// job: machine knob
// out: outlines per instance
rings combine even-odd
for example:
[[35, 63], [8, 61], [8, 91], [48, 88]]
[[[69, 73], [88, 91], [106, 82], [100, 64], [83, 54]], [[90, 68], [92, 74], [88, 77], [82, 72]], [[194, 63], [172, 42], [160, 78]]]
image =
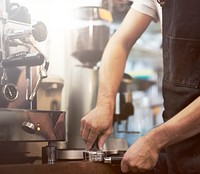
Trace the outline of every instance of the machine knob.
[[22, 124], [22, 127], [24, 131], [28, 133], [33, 134], [36, 132], [36, 128], [34, 124], [28, 121], [24, 121]]
[[43, 22], [39, 21], [34, 25], [33, 24], [33, 28], [32, 32], [33, 36], [36, 41], [41, 42], [46, 40], [48, 34], [46, 33], [48, 33], [47, 30], [46, 26]]

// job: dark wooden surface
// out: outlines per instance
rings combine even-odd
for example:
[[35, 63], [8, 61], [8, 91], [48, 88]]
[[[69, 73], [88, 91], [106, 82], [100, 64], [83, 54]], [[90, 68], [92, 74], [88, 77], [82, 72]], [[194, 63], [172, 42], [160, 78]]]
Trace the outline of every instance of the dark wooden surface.
[[114, 164], [95, 163], [84, 161], [60, 161], [53, 164], [40, 164], [42, 163], [34, 164], [17, 164], [7, 165], [9, 164], [4, 165], [0, 165], [0, 174], [121, 174], [120, 165], [118, 164]]

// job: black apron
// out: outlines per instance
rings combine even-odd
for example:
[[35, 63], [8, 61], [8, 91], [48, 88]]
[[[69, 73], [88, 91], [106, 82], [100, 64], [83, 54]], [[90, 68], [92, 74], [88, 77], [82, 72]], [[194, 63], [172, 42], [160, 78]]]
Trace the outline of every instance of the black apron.
[[[180, 111], [198, 97], [200, 96], [200, 0], [165, 0], [163, 7], [163, 53], [164, 67], [163, 86], [164, 108], [163, 117], [166, 122], [169, 119]], [[200, 174], [200, 134], [197, 135], [179, 143], [171, 146], [166, 149], [168, 160], [169, 170], [169, 174]]]

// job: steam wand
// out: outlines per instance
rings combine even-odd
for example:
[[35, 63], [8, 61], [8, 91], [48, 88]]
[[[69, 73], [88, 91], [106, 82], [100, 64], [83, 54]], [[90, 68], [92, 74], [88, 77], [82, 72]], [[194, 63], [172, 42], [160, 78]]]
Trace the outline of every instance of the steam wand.
[[[30, 101], [34, 101], [33, 100], [38, 90], [43, 79], [47, 77], [47, 69], [45, 67], [41, 66], [40, 67], [39, 72], [39, 76], [37, 80], [36, 84], [29, 98]], [[46, 63], [48, 63], [47, 61]]]

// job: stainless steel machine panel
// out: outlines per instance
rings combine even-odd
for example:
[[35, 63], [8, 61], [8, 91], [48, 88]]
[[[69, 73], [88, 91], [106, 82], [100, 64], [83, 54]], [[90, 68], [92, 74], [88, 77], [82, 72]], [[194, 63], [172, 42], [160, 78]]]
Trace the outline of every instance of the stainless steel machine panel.
[[38, 141], [64, 141], [65, 139], [65, 112], [57, 111], [46, 111], [32, 110], [10, 109], [0, 109], [0, 142], [5, 141], [27, 141], [31, 142]]

